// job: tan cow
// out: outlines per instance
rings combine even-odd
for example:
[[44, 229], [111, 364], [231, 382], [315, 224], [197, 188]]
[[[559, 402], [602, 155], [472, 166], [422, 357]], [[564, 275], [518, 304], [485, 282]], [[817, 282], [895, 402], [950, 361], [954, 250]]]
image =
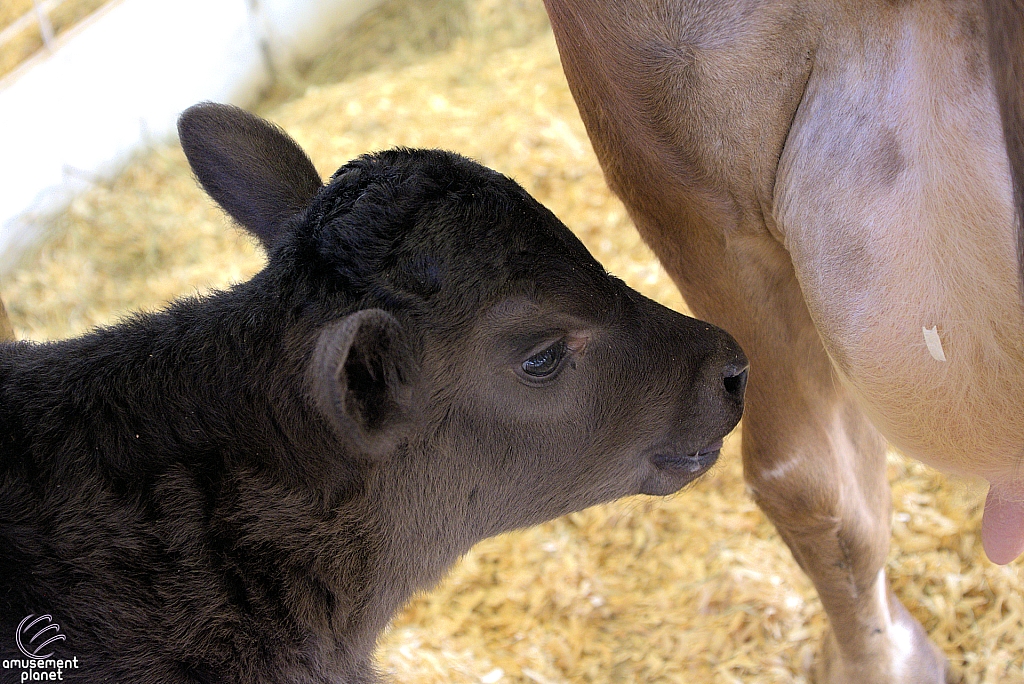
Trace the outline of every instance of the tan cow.
[[889, 546], [891, 501], [884, 470], [886, 439], [908, 454], [948, 471], [981, 475], [991, 483], [981, 537], [991, 560], [1011, 562], [1024, 547], [1024, 326], [1014, 212], [1024, 178], [1024, 3], [948, 0], [546, 0], [566, 75], [609, 183], [697, 314], [732, 332], [752, 361], [742, 446], [746, 481], [822, 597], [834, 631], [818, 673], [828, 682], [933, 682], [945, 679], [946, 662], [889, 589], [883, 568]]

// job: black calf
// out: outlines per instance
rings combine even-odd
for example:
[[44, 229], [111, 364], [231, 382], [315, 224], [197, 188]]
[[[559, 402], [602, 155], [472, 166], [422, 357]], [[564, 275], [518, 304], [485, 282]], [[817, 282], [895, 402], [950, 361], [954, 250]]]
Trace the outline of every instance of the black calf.
[[0, 678], [7, 682], [51, 676], [89, 682], [373, 682], [372, 650], [379, 632], [412, 592], [429, 586], [478, 539], [626, 495], [674, 492], [711, 467], [722, 437], [738, 421], [742, 405], [743, 354], [727, 334], [646, 300], [603, 271], [571, 233], [514, 182], [456, 155], [439, 151], [395, 150], [362, 157], [342, 167], [325, 187], [296, 143], [273, 126], [236, 108], [204, 103], [185, 112], [178, 127], [198, 180], [221, 205], [267, 247], [270, 264], [250, 281], [208, 297], [179, 300], [167, 308], [62, 343], [0, 343]]

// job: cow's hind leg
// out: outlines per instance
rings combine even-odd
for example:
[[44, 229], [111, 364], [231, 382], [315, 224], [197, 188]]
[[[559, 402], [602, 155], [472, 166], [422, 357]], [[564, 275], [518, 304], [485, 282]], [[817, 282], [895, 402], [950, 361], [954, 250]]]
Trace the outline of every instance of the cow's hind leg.
[[937, 684], [946, 680], [947, 660], [928, 640], [925, 631], [890, 592], [884, 570], [890, 543], [891, 495], [885, 472], [886, 444], [837, 379], [809, 315], [788, 259], [770, 241], [758, 241], [761, 245], [741, 255], [725, 253], [694, 279], [695, 261], [678, 268], [668, 265], [695, 312], [731, 331], [748, 354], [751, 364], [743, 431], [744, 476], [762, 510], [767, 514], [816, 588], [833, 627], [817, 669], [821, 684]]
[[[890, 592], [883, 571], [889, 547], [891, 496], [885, 477], [885, 446], [835, 375], [805, 298], [819, 274], [806, 267], [799, 284], [786, 233], [773, 199], [790, 186], [776, 178], [781, 154], [792, 146], [796, 119], [804, 122], [809, 80], [821, 63], [825, 17], [816, 15], [816, 4], [753, 3], [601, 2], [594, 0], [546, 0], [567, 79], [609, 183], [697, 316], [730, 331], [751, 361], [743, 433], [745, 476], [758, 501], [817, 588], [834, 629], [833, 656], [822, 667], [828, 682], [866, 684], [940, 683], [944, 677], [946, 662]], [[829, 273], [869, 261], [871, 239], [839, 241], [836, 226], [849, 226], [851, 206], [834, 201], [836, 197], [873, 197], [877, 191], [851, 196], [846, 183], [832, 186], [838, 170], [798, 159], [789, 165], [807, 179], [785, 206], [809, 209], [802, 215], [834, 251], [823, 263]], [[850, 161], [851, 140], [825, 130], [800, 150], [819, 150], [829, 140], [836, 146], [829, 159], [841, 167]], [[850, 309], [828, 305], [840, 296], [845, 301], [859, 291], [853, 281], [816, 291], [819, 307], [849, 318]], [[832, 117], [861, 112], [837, 105], [823, 112]], [[850, 32], [849, 40], [863, 52], [865, 31]], [[847, 212], [831, 222], [822, 218], [833, 206]], [[917, 253], [896, 245], [887, 252]], [[861, 84], [853, 75], [839, 82]]]
[[771, 519], [801, 567], [813, 581], [833, 627], [815, 668], [819, 684], [857, 684], [889, 682], [934, 684], [946, 680], [946, 660], [929, 641], [924, 631], [889, 589], [884, 569], [890, 538], [890, 492], [885, 475], [885, 446], [863, 415], [840, 395], [814, 407], [806, 406], [803, 422], [794, 414], [789, 425], [773, 425], [775, 416], [754, 409], [744, 429], [744, 474], [759, 505]]

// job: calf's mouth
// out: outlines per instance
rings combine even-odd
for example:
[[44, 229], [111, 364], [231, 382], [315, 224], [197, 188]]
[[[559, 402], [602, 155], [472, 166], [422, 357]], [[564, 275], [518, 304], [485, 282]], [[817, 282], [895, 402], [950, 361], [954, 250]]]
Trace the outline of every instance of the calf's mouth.
[[718, 460], [724, 441], [720, 438], [694, 451], [688, 452], [682, 448], [664, 444], [647, 452], [647, 459], [653, 468], [641, 486], [640, 493], [663, 496], [676, 492], [706, 473]]
[[717, 462], [724, 441], [720, 439], [692, 453], [684, 454], [669, 452], [665, 453], [659, 452], [651, 456], [651, 461], [658, 469], [672, 473], [691, 476], [695, 478], [703, 474]]

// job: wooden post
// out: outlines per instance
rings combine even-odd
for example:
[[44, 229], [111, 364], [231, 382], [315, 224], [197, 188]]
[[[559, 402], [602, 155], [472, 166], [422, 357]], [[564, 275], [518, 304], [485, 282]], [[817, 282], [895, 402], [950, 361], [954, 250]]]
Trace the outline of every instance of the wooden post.
[[13, 341], [15, 338], [13, 328], [9, 320], [8, 315], [1, 299], [0, 301], [0, 341]]

